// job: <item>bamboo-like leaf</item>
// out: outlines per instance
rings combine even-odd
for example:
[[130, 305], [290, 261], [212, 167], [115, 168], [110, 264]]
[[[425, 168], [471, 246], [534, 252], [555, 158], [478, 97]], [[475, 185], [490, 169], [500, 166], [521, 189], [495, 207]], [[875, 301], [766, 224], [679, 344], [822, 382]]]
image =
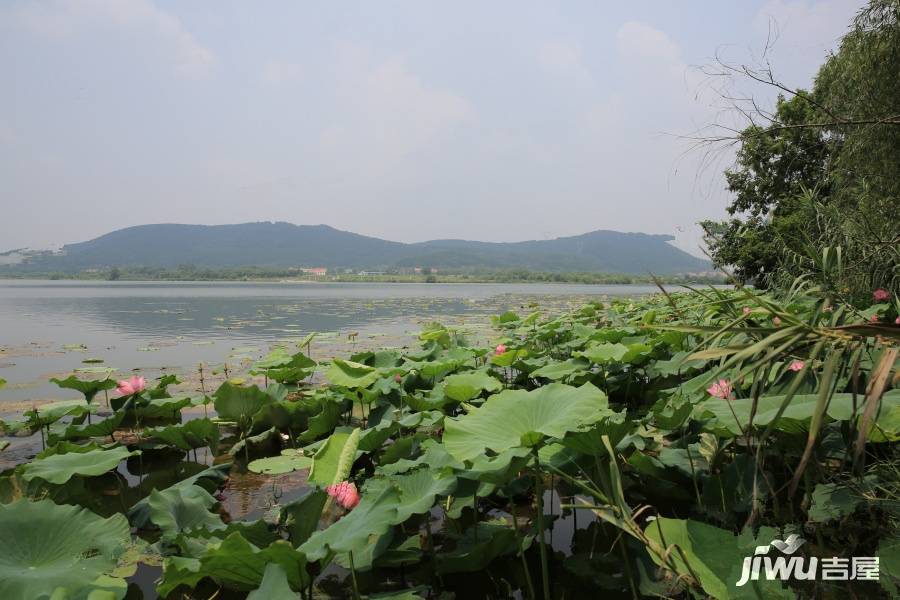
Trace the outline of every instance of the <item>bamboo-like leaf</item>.
[[875, 412], [875, 408], [884, 391], [889, 376], [897, 359], [898, 353], [898, 348], [886, 348], [882, 354], [878, 365], [871, 375], [871, 380], [854, 450], [854, 468], [858, 468], [861, 463], [862, 456], [869, 430], [869, 425]]
[[837, 366], [844, 352], [843, 347], [832, 352], [827, 358], [820, 382], [820, 386], [815, 409], [811, 421], [806, 445], [803, 454], [790, 483], [788, 494], [790, 498], [796, 490], [803, 473], [812, 455], [813, 450], [828, 402], [833, 392], [832, 384]]

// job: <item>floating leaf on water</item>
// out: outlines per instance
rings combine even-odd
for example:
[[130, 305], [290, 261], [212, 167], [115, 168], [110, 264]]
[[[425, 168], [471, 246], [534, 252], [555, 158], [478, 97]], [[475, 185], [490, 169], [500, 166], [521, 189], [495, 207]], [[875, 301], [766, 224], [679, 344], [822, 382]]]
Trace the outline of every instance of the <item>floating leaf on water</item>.
[[249, 463], [248, 470], [257, 473], [273, 475], [277, 475], [310, 468], [312, 464], [312, 458], [304, 455], [301, 449], [287, 449], [282, 451], [280, 456], [271, 457], [255, 460]]
[[67, 351], [84, 352], [88, 349], [86, 345], [82, 344], [64, 344], [61, 348]]

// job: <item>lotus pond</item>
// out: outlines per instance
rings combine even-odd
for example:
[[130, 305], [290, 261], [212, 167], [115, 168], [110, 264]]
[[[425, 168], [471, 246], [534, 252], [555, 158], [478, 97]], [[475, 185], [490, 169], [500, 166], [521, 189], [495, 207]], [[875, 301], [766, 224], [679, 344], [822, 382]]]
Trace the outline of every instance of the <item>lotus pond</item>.
[[[55, 379], [54, 384], [82, 398], [39, 404], [3, 421], [0, 448], [26, 439], [40, 451], [0, 473], [0, 598], [479, 598], [712, 597], [717, 598], [896, 597], [900, 583], [900, 493], [897, 299], [889, 298], [862, 309], [834, 304], [811, 289], [775, 296], [709, 289], [548, 310], [538, 305], [495, 315], [477, 332], [445, 322], [424, 323], [414, 345], [357, 349], [326, 360], [315, 336], [286, 340], [242, 369], [199, 380], [199, 393], [181, 393], [177, 374], [119, 379], [97, 367]], [[792, 578], [785, 582], [762, 573], [740, 586], [745, 560], [775, 541], [806, 561], [878, 557], [878, 577]]]

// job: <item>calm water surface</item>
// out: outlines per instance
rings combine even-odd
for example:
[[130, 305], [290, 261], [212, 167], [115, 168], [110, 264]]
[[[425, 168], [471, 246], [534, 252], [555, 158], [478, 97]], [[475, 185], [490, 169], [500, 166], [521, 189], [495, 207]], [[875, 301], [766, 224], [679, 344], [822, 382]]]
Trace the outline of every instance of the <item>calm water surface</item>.
[[[472, 328], [473, 335], [488, 335], [486, 317], [508, 309], [525, 311], [532, 302], [561, 309], [600, 296], [638, 296], [656, 291], [651, 285], [487, 284], [276, 283], [0, 281], [0, 376], [9, 382], [0, 393], [0, 414], [3, 404], [77, 397], [46, 382], [50, 376], [63, 376], [79, 368], [110, 367], [121, 373], [135, 368], [150, 377], [167, 371], [190, 377], [202, 361], [211, 371], [227, 364], [236, 371], [264, 353], [273, 345], [295, 343], [311, 332], [320, 332], [312, 350], [315, 358], [325, 358], [366, 346], [396, 346], [410, 343], [423, 323], [437, 318], [448, 324]], [[348, 341], [350, 332], [360, 333]]]

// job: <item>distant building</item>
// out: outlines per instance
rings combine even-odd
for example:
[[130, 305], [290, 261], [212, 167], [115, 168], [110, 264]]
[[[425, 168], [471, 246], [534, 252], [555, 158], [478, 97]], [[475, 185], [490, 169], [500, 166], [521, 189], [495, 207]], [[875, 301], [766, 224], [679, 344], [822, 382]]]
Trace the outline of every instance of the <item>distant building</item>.
[[359, 271], [358, 275], [364, 276], [368, 276], [385, 275], [385, 271]]
[[303, 268], [299, 269], [304, 273], [318, 277], [321, 276], [325, 276], [327, 273], [327, 268], [321, 267], [314, 268]]

